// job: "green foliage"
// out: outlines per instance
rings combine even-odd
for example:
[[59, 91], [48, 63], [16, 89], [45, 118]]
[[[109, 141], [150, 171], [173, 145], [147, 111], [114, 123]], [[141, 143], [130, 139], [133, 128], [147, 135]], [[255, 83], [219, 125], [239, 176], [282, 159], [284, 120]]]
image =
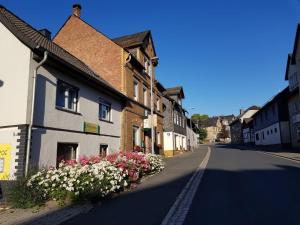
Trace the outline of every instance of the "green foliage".
[[206, 139], [207, 135], [207, 131], [205, 129], [201, 128], [198, 130], [199, 138], [200, 142], [202, 142]]
[[210, 117], [206, 114], [193, 114], [192, 116], [192, 120], [205, 120], [209, 118]]
[[41, 190], [37, 188], [28, 187], [27, 184], [27, 179], [23, 178], [12, 183], [7, 191], [8, 195], [8, 200], [14, 208], [30, 208], [36, 206], [40, 206], [44, 204], [46, 200], [43, 194], [42, 190]]

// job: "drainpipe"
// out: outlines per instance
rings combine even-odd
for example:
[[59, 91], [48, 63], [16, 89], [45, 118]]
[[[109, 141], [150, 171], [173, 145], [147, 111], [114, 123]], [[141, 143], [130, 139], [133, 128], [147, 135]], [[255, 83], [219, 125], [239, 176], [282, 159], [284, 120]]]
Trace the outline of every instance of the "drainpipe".
[[[25, 169], [25, 175], [26, 177], [28, 173], [29, 163], [30, 152], [31, 144], [31, 140], [33, 121], [34, 109], [35, 97], [36, 81], [36, 77], [38, 69], [45, 63], [48, 57], [48, 52], [46, 51], [44, 51], [44, 56], [43, 58], [37, 65], [34, 69], [33, 74], [32, 92], [31, 111], [29, 123], [28, 129], [27, 144], [26, 154]], [[39, 48], [39, 47], [40, 46], [36, 47]]]

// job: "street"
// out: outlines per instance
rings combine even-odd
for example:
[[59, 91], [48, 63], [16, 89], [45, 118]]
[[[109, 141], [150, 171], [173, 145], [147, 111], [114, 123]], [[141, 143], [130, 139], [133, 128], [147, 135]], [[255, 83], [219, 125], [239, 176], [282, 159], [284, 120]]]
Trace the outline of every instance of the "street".
[[[300, 192], [300, 164], [292, 161], [254, 151], [237, 149], [221, 146], [211, 146], [211, 152], [207, 167], [185, 218], [184, 224], [225, 225], [254, 225], [258, 224], [271, 225], [295, 225], [300, 224]], [[122, 194], [95, 207], [92, 211], [74, 218], [64, 224], [104, 224], [125, 225], [140, 224], [147, 225], [158, 225], [162, 223], [176, 199], [194, 172], [206, 155], [208, 150], [208, 146], [203, 146], [197, 151], [166, 159], [167, 167], [162, 173], [147, 180], [134, 191]]]

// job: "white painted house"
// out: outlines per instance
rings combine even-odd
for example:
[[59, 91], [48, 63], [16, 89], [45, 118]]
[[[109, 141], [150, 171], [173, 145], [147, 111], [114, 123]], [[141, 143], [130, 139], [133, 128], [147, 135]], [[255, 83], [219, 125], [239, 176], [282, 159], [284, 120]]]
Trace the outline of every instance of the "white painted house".
[[279, 93], [263, 106], [257, 113], [252, 116], [253, 120], [253, 126], [255, 138], [255, 145], [287, 145], [291, 143], [290, 135], [289, 118], [288, 103], [288, 99], [291, 94], [288, 87]]
[[[80, 155], [91, 155], [108, 154], [119, 150], [121, 133], [121, 113], [126, 97], [112, 87], [82, 62], [51, 41], [47, 30], [37, 31], [5, 8], [0, 5], [0, 101], [2, 105], [0, 112], [0, 180], [12, 179], [23, 176], [28, 167], [56, 166], [60, 160], [78, 159]], [[34, 98], [33, 120], [31, 119], [32, 103]], [[30, 130], [32, 130], [32, 135], [28, 135]], [[31, 144], [27, 146], [28, 138]], [[44, 63], [38, 67], [39, 62]]]

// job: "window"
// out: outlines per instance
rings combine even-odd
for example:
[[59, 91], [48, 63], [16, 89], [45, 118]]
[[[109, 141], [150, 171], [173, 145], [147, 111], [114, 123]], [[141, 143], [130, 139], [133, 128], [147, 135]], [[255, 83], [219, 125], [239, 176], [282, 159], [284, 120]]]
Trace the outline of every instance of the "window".
[[138, 101], [138, 81], [134, 80], [133, 93], [134, 100]]
[[256, 133], [256, 140], [259, 141], [259, 135], [260, 134]]
[[157, 101], [157, 111], [160, 111], [160, 100], [158, 96]]
[[77, 112], [78, 96], [78, 88], [72, 86], [62, 81], [58, 81], [57, 84], [56, 104], [56, 106], [62, 108], [70, 110]]
[[269, 135], [269, 130], [267, 130], [267, 135]]
[[298, 99], [294, 102], [295, 112], [296, 113], [300, 113], [300, 100]]
[[3, 173], [4, 171], [4, 158], [0, 158], [0, 173]]
[[176, 124], [179, 125], [179, 116], [180, 115], [176, 114]]
[[78, 144], [74, 143], [58, 143], [57, 146], [57, 165], [56, 165], [57, 167], [62, 160], [64, 161], [75, 160], [76, 160], [76, 154], [78, 146]]
[[180, 127], [182, 123], [181, 118], [182, 117], [179, 117], [179, 125]]
[[106, 157], [107, 156], [108, 146], [107, 144], [100, 144], [99, 156], [100, 155], [102, 157]]
[[176, 120], [177, 122], [176, 117], [176, 113], [174, 111], [173, 115], [174, 119], [174, 124], [176, 124]]
[[152, 73], [152, 69], [151, 60], [149, 60], [145, 55], [144, 57], [144, 61], [145, 73], [147, 73], [150, 77]]
[[270, 130], [271, 134], [273, 134], [273, 129]]
[[277, 133], [277, 128], [274, 128], [274, 133]]
[[148, 96], [147, 89], [144, 85], [143, 90], [143, 102], [145, 106], [148, 106]]
[[157, 132], [157, 138], [156, 136], [157, 144], [160, 145], [161, 143], [161, 137], [159, 136], [161, 136], [160, 132]]
[[107, 102], [101, 101], [99, 104], [99, 118], [100, 120], [111, 121], [111, 104], [110, 104]]
[[297, 127], [296, 130], [297, 137], [297, 141], [300, 142], [300, 127]]
[[264, 132], [262, 132], [262, 139], [264, 140], [265, 139]]
[[133, 146], [140, 146], [140, 142], [139, 127], [137, 126], [133, 126], [132, 132], [132, 136]]

